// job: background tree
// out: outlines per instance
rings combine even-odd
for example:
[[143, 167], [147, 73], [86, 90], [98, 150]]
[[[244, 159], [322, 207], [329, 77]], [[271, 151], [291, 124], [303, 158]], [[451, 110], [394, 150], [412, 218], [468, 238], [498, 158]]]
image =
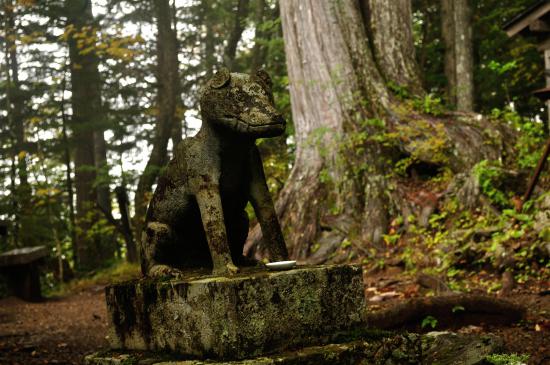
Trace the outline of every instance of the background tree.
[[67, 0], [66, 4], [67, 14], [67, 30], [65, 34], [68, 40], [71, 77], [71, 84], [72, 126], [75, 142], [75, 175], [77, 231], [76, 250], [77, 256], [75, 262], [79, 268], [88, 269], [96, 267], [114, 254], [114, 250], [107, 249], [101, 237], [90, 237], [90, 229], [98, 219], [96, 204], [105, 210], [110, 211], [111, 207], [108, 186], [103, 180], [95, 185], [98, 169], [105, 174], [106, 164], [106, 148], [103, 134], [104, 126], [104, 116], [101, 95], [101, 80], [98, 68], [99, 61], [95, 52], [96, 34], [97, 30], [92, 13], [91, 2], [79, 0]]
[[[401, 161], [405, 175], [427, 167], [428, 174], [437, 174], [440, 168], [447, 167], [456, 171], [466, 171], [484, 158], [498, 158], [503, 150], [486, 145], [482, 130], [469, 121], [456, 120], [453, 126], [424, 114], [438, 114], [429, 105], [419, 110], [413, 99], [424, 100], [421, 95], [415, 95], [397, 85], [418, 85], [418, 74], [411, 80], [404, 79], [401, 66], [376, 59], [384, 50], [374, 50], [376, 34], [371, 27], [377, 20], [363, 18], [364, 14], [377, 14], [377, 19], [390, 19], [391, 8], [384, 1], [370, 1], [366, 12], [356, 1], [323, 2], [323, 3], [280, 1], [296, 141], [296, 159], [288, 180], [277, 201], [278, 211], [285, 228], [292, 256], [298, 259], [311, 258], [325, 260], [347, 240], [357, 252], [367, 253], [370, 247], [384, 249], [383, 238], [388, 229], [390, 216], [400, 215], [407, 217], [416, 210], [406, 199], [407, 189], [390, 167]], [[412, 49], [412, 45], [392, 47], [403, 42], [413, 42], [411, 37], [388, 39], [410, 33], [410, 21], [393, 24], [394, 31], [384, 35], [391, 55]], [[412, 63], [405, 69], [418, 70], [412, 58], [401, 54], [400, 59]], [[391, 75], [399, 75], [401, 80], [392, 80]], [[486, 126], [487, 120], [477, 123]], [[325, 34], [322, 39], [315, 34]]]
[[172, 24], [172, 10], [168, 0], [155, 0], [154, 5], [157, 28], [157, 70], [156, 75], [158, 84], [157, 105], [157, 116], [153, 148], [144, 171], [139, 180], [135, 197], [135, 218], [136, 236], [140, 238], [151, 189], [161, 169], [168, 162], [167, 145], [174, 127], [178, 120], [176, 107], [180, 98], [180, 84], [178, 66], [176, 33]]

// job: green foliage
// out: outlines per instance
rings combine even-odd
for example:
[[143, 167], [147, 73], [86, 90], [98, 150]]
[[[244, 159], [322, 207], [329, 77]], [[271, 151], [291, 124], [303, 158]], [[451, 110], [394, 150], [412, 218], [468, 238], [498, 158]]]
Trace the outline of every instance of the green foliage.
[[434, 317], [429, 315], [424, 318], [421, 323], [421, 328], [431, 327], [433, 329], [437, 326], [438, 322], [438, 320]]
[[493, 109], [491, 113], [491, 117], [496, 120], [502, 122], [507, 123], [513, 128], [518, 131], [518, 138], [515, 147], [517, 154], [515, 158], [518, 167], [522, 169], [533, 169], [537, 164], [541, 156], [544, 144], [546, 139], [544, 131], [544, 126], [543, 122], [534, 118], [523, 117], [516, 111], [508, 107], [501, 109]]
[[421, 98], [415, 98], [413, 101], [413, 107], [417, 110], [421, 112], [435, 116], [440, 116], [444, 113], [445, 109], [442, 102], [441, 98], [438, 97], [431, 93], [430, 93]]
[[465, 308], [463, 306], [459, 305], [452, 307], [452, 313], [460, 313], [465, 311]]
[[497, 162], [490, 163], [489, 161], [483, 160], [475, 165], [472, 172], [480, 185], [482, 193], [488, 197], [491, 202], [501, 207], [506, 207], [510, 205], [510, 200], [505, 193], [500, 190], [496, 187], [502, 177], [502, 166]]
[[494, 354], [486, 356], [486, 361], [491, 364], [498, 365], [522, 365], [526, 364], [530, 356], [527, 354]]

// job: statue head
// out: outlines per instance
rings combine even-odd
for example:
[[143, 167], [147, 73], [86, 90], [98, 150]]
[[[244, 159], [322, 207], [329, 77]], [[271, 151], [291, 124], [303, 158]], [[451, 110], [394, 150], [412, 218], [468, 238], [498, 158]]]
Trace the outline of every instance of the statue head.
[[271, 137], [282, 134], [285, 129], [286, 122], [282, 116], [274, 107], [271, 77], [263, 70], [258, 70], [252, 75], [237, 73], [230, 73], [227, 68], [222, 68], [210, 79], [202, 89], [200, 95], [200, 105], [203, 122], [210, 123], [219, 128], [226, 129], [254, 138]]

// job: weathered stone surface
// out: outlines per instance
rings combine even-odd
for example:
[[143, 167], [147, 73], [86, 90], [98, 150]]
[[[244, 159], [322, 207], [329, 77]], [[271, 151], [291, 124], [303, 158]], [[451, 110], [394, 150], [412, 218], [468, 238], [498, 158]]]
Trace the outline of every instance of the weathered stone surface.
[[173, 356], [160, 355], [144, 352], [125, 352], [113, 351], [91, 355], [86, 358], [86, 365], [243, 365], [295, 365], [382, 364], [386, 365], [401, 364], [434, 364], [445, 365], [455, 364], [465, 365], [484, 364], [486, 356], [502, 351], [502, 339], [492, 335], [476, 335], [460, 334], [449, 332], [439, 332], [424, 335], [412, 334], [379, 333], [374, 335], [363, 334], [363, 339], [350, 342], [308, 347], [294, 351], [285, 352], [273, 355], [233, 361], [195, 360], [187, 360]]
[[214, 277], [199, 273], [189, 273], [188, 277], [178, 280], [160, 280], [144, 279], [106, 287], [106, 299], [112, 325], [110, 336], [111, 346], [115, 349], [169, 351], [198, 358], [241, 359], [298, 347], [328, 343], [336, 336], [361, 326], [364, 309], [364, 300], [361, 267], [344, 265], [301, 267], [290, 271], [276, 272], [254, 269], [250, 269], [232, 277]]
[[126, 353], [122, 352], [111, 352], [94, 354], [87, 357], [85, 364], [90, 365], [182, 365], [287, 365], [308, 365], [369, 364], [421, 364], [421, 336], [414, 334], [406, 334], [404, 335], [394, 335], [368, 340], [358, 340], [345, 343], [306, 347], [298, 350], [285, 352], [273, 355], [233, 361], [199, 360], [187, 360], [141, 352]]
[[483, 364], [486, 356], [500, 351], [503, 347], [503, 340], [493, 335], [467, 335], [450, 332], [431, 332], [424, 336], [423, 346], [424, 348], [424, 363], [428, 364], [451, 365], [468, 365]]

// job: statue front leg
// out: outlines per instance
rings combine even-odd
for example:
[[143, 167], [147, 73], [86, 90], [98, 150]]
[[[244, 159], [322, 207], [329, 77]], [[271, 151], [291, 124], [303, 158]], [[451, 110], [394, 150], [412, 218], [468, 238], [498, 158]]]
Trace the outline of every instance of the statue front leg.
[[196, 194], [196, 198], [200, 211], [203, 225], [213, 263], [213, 274], [221, 276], [232, 275], [238, 272], [238, 268], [233, 263], [227, 237], [220, 194], [218, 185], [213, 184], [205, 185], [201, 186]]
[[250, 192], [250, 198], [261, 228], [264, 239], [268, 248], [271, 260], [276, 261], [288, 260], [288, 253], [282, 232], [270, 194], [267, 185], [260, 156], [257, 148], [254, 148], [251, 161], [252, 165], [252, 178]]

